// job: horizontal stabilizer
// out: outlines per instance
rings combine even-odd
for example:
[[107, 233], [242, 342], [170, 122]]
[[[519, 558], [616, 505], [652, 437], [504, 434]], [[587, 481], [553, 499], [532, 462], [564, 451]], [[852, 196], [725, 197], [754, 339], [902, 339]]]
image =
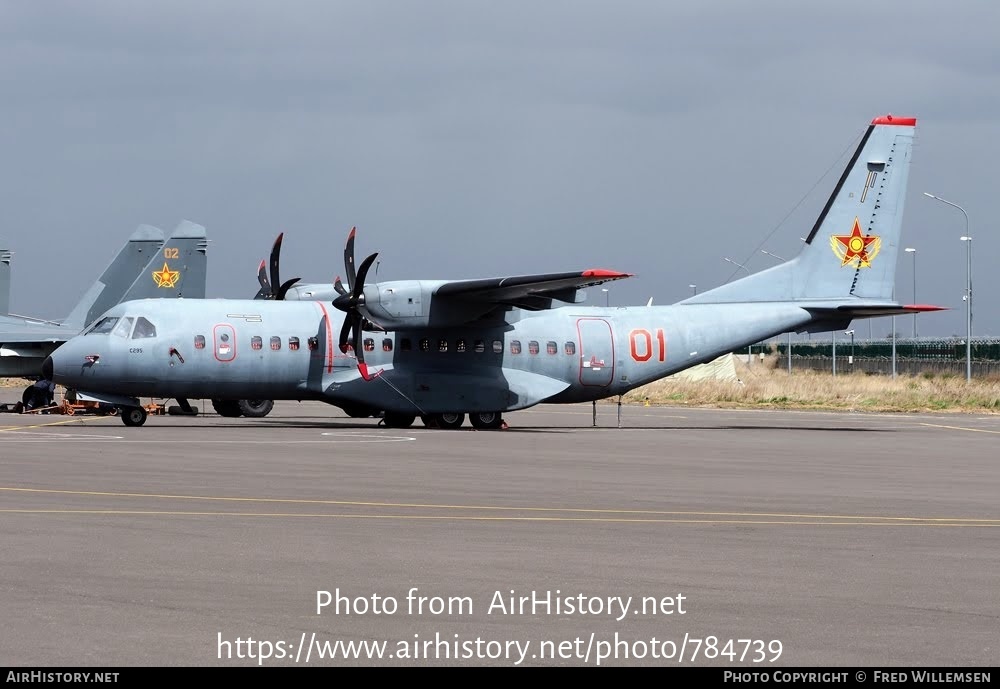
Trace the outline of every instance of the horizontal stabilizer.
[[888, 304], [881, 305], [876, 304], [872, 305], [843, 305], [835, 307], [804, 307], [817, 318], [838, 317], [865, 318], [883, 316], [889, 316], [948, 310], [948, 307], [943, 307], [931, 305], [910, 305]]

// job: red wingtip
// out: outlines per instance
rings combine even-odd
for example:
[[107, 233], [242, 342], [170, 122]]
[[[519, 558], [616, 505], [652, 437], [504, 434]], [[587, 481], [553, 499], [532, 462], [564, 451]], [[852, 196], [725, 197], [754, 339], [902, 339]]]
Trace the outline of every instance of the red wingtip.
[[949, 307], [945, 307], [933, 305], [918, 304], [916, 305], [904, 305], [904, 308], [909, 311], [920, 312], [927, 312], [945, 310], [950, 310]]
[[356, 226], [352, 227], [351, 231], [350, 231], [348, 239], [354, 238], [356, 233]]
[[914, 126], [916, 125], [916, 117], [899, 117], [888, 114], [886, 115], [877, 117], [872, 120], [871, 124], [875, 125]]
[[263, 269], [265, 267], [266, 263], [266, 261], [262, 259], [259, 265], [259, 269]]
[[603, 269], [589, 269], [582, 272], [582, 277], [596, 277], [613, 279], [617, 279], [631, 277], [634, 275], [633, 274]]

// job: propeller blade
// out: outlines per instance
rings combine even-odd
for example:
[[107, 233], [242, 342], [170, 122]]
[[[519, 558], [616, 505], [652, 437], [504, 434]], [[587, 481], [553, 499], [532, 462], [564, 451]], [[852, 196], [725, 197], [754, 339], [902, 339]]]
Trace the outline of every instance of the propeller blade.
[[363, 348], [361, 341], [362, 333], [362, 318], [359, 314], [355, 316], [356, 322], [352, 325], [354, 332], [353, 344], [355, 356], [359, 365], [364, 365]]
[[334, 288], [337, 293], [342, 295], [348, 293], [347, 289], [346, 289], [341, 281], [339, 274], [335, 279], [334, 284]]
[[279, 274], [280, 251], [283, 238], [283, 231], [277, 237], [273, 245], [270, 257], [270, 282], [272, 290], [281, 285]]
[[263, 259], [260, 263], [258, 273], [258, 280], [260, 284], [260, 289], [254, 297], [257, 300], [270, 298], [271, 292], [271, 288], [267, 278], [265, 265], [266, 263]]
[[297, 282], [302, 278], [293, 278], [283, 283], [277, 291], [275, 295], [274, 299], [279, 300], [284, 300], [287, 293], [290, 288]]
[[364, 260], [359, 269], [356, 278], [356, 282], [352, 291], [352, 295], [355, 301], [355, 306], [358, 306], [360, 298], [363, 294], [364, 282], [368, 272], [372, 264], [378, 256], [378, 252], [370, 255]]
[[348, 290], [354, 291], [356, 275], [354, 261], [354, 247], [356, 231], [356, 227], [353, 227], [349, 235], [345, 249], [344, 256]]
[[348, 338], [350, 333], [352, 321], [351, 314], [347, 313], [345, 316], [341, 330], [338, 344], [341, 352], [346, 354], [348, 345]]

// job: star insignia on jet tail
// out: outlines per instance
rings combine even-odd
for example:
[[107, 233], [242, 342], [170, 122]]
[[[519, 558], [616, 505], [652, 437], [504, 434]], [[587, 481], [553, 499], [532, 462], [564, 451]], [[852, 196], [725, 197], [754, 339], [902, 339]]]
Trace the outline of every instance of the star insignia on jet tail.
[[161, 270], [152, 272], [152, 277], [158, 288], [174, 288], [180, 276], [180, 271], [175, 271], [170, 269], [169, 265], [165, 262]]
[[842, 261], [842, 266], [852, 265], [856, 268], [864, 268], [871, 267], [871, 262], [880, 251], [881, 241], [880, 237], [873, 235], [866, 236], [862, 234], [861, 226], [857, 216], [854, 221], [852, 232], [848, 235], [833, 235], [830, 239], [831, 249]]

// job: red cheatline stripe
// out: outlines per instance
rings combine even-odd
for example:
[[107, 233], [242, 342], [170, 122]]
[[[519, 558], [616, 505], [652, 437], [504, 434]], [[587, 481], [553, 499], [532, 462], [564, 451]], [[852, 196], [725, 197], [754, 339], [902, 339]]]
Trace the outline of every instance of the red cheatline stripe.
[[323, 312], [326, 325], [326, 344], [327, 366], [327, 373], [331, 373], [333, 365], [333, 349], [331, 324], [328, 312], [325, 306], [322, 302], [316, 302], [317, 304]]

